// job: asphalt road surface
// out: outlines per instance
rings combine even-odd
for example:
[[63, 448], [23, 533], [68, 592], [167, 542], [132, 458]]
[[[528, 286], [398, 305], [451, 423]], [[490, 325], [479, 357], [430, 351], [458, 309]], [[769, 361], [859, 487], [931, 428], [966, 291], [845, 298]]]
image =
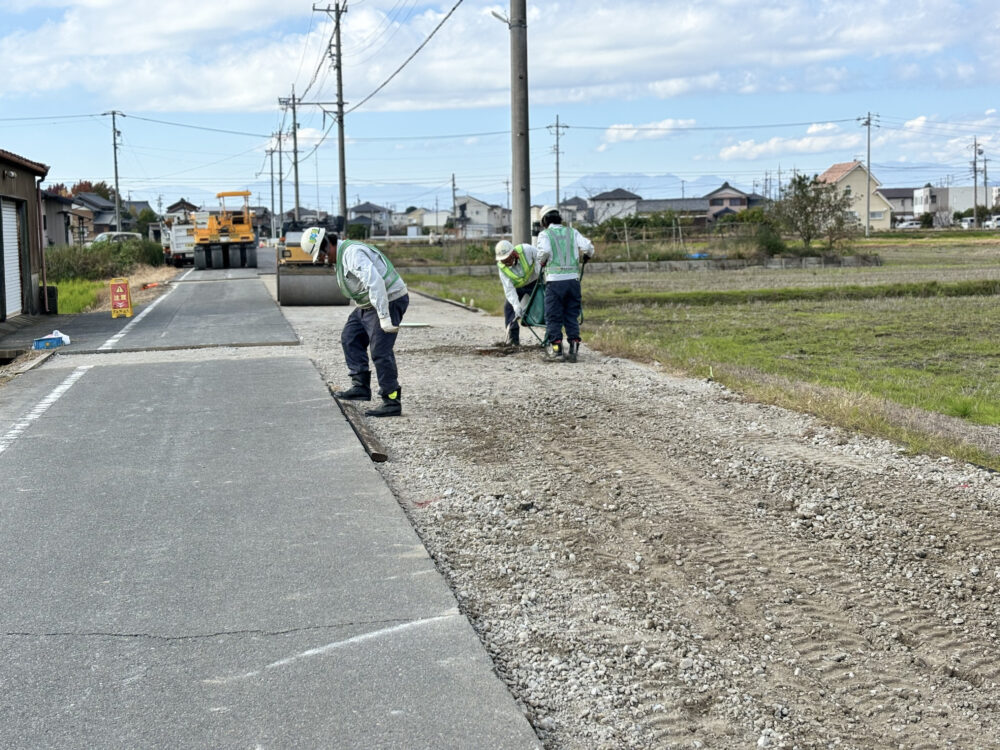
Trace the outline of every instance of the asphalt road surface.
[[0, 746], [16, 748], [538, 747], [536, 738], [389, 490], [365, 454], [257, 273], [250, 271], [190, 272], [132, 319], [80, 315], [55, 322], [74, 341], [65, 351], [0, 387], [0, 635], [4, 651], [0, 669]]

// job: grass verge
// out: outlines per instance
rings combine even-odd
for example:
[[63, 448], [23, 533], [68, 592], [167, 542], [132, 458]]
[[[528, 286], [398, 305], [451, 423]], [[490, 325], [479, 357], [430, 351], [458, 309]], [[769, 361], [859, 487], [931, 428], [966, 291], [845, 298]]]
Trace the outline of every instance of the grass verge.
[[[642, 289], [599, 290], [622, 279], [585, 282], [584, 336], [593, 347], [611, 355], [661, 363], [673, 371], [693, 377], [710, 377], [750, 399], [812, 414], [833, 425], [892, 440], [912, 452], [938, 454], [1000, 470], [1000, 386], [1000, 348], [995, 333], [1000, 327], [999, 287], [994, 278], [943, 284], [931, 281], [863, 286], [838, 285], [817, 288], [678, 292], [657, 292], [656, 274], [648, 274]], [[406, 280], [419, 290], [450, 299], [474, 297], [479, 308], [498, 315], [504, 302], [499, 280], [491, 277], [407, 276]]]

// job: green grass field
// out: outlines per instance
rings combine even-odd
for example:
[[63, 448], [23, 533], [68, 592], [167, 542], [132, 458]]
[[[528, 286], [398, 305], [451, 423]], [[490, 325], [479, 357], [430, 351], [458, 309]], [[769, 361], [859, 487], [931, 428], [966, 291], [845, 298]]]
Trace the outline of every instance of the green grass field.
[[[592, 274], [584, 278], [584, 340], [604, 353], [658, 363], [672, 371], [695, 377], [710, 377], [753, 399], [815, 414], [830, 423], [899, 441], [913, 451], [938, 453], [1000, 469], [1000, 456], [937, 426], [932, 418], [921, 428], [915, 413], [953, 417], [968, 425], [1000, 426], [1000, 244], [955, 245], [914, 250], [905, 244], [885, 248], [885, 266], [773, 271], [762, 270], [631, 274]], [[481, 309], [499, 315], [504, 300], [497, 277], [423, 276], [402, 271], [405, 279], [417, 290], [452, 299], [473, 299]]]

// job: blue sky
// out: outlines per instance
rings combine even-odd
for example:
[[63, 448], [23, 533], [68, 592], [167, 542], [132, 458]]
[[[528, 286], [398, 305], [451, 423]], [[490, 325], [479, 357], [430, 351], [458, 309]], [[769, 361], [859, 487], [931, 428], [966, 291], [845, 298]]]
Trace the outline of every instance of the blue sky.
[[[556, 184], [555, 121], [561, 122], [559, 174], [562, 195], [588, 195], [619, 186], [651, 199], [703, 194], [723, 180], [758, 193], [797, 170], [817, 174], [836, 162], [865, 159], [867, 131], [860, 121], [871, 111], [872, 173], [887, 187], [939, 184], [970, 185], [973, 138], [981, 144], [991, 175], [1000, 173], [1000, 3], [975, 0], [891, 1], [719, 0], [713, 3], [579, 0], [571, 2], [527, 2], [532, 203], [552, 202]], [[181, 197], [208, 203], [215, 192], [248, 188], [269, 205], [271, 133], [291, 131], [291, 114], [277, 105], [293, 89], [308, 102], [333, 102], [336, 82], [325, 51], [333, 29], [330, 17], [297, 0], [160, 0], [0, 0], [0, 148], [51, 166], [48, 183], [114, 179], [110, 110], [120, 111], [119, 179], [123, 195], [166, 205]], [[346, 157], [349, 204], [367, 200], [396, 207], [450, 208], [453, 177], [457, 191], [506, 205], [511, 168], [508, 28], [492, 14], [508, 14], [508, 4], [475, 0], [357, 0], [343, 18]], [[317, 105], [300, 107], [300, 204], [332, 211], [338, 194], [336, 133]], [[284, 207], [293, 205], [290, 152], [285, 153]], [[425, 47], [392, 78], [393, 74], [423, 42]]]

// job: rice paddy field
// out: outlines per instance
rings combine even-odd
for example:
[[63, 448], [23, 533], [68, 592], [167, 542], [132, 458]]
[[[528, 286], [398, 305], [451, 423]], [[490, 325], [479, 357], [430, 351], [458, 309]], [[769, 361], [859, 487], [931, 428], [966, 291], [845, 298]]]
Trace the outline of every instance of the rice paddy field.
[[[897, 441], [909, 451], [946, 455], [1000, 471], [1000, 240], [980, 239], [936, 245], [929, 239], [862, 249], [880, 254], [882, 266], [769, 270], [759, 267], [736, 271], [687, 271], [626, 274], [591, 274], [584, 276], [584, 343], [606, 355], [638, 359], [677, 374], [715, 380], [746, 398], [811, 413], [836, 425]], [[498, 315], [504, 300], [498, 278], [419, 276], [402, 271], [413, 289], [471, 304]], [[498, 320], [498, 338], [502, 337], [502, 321]]]

